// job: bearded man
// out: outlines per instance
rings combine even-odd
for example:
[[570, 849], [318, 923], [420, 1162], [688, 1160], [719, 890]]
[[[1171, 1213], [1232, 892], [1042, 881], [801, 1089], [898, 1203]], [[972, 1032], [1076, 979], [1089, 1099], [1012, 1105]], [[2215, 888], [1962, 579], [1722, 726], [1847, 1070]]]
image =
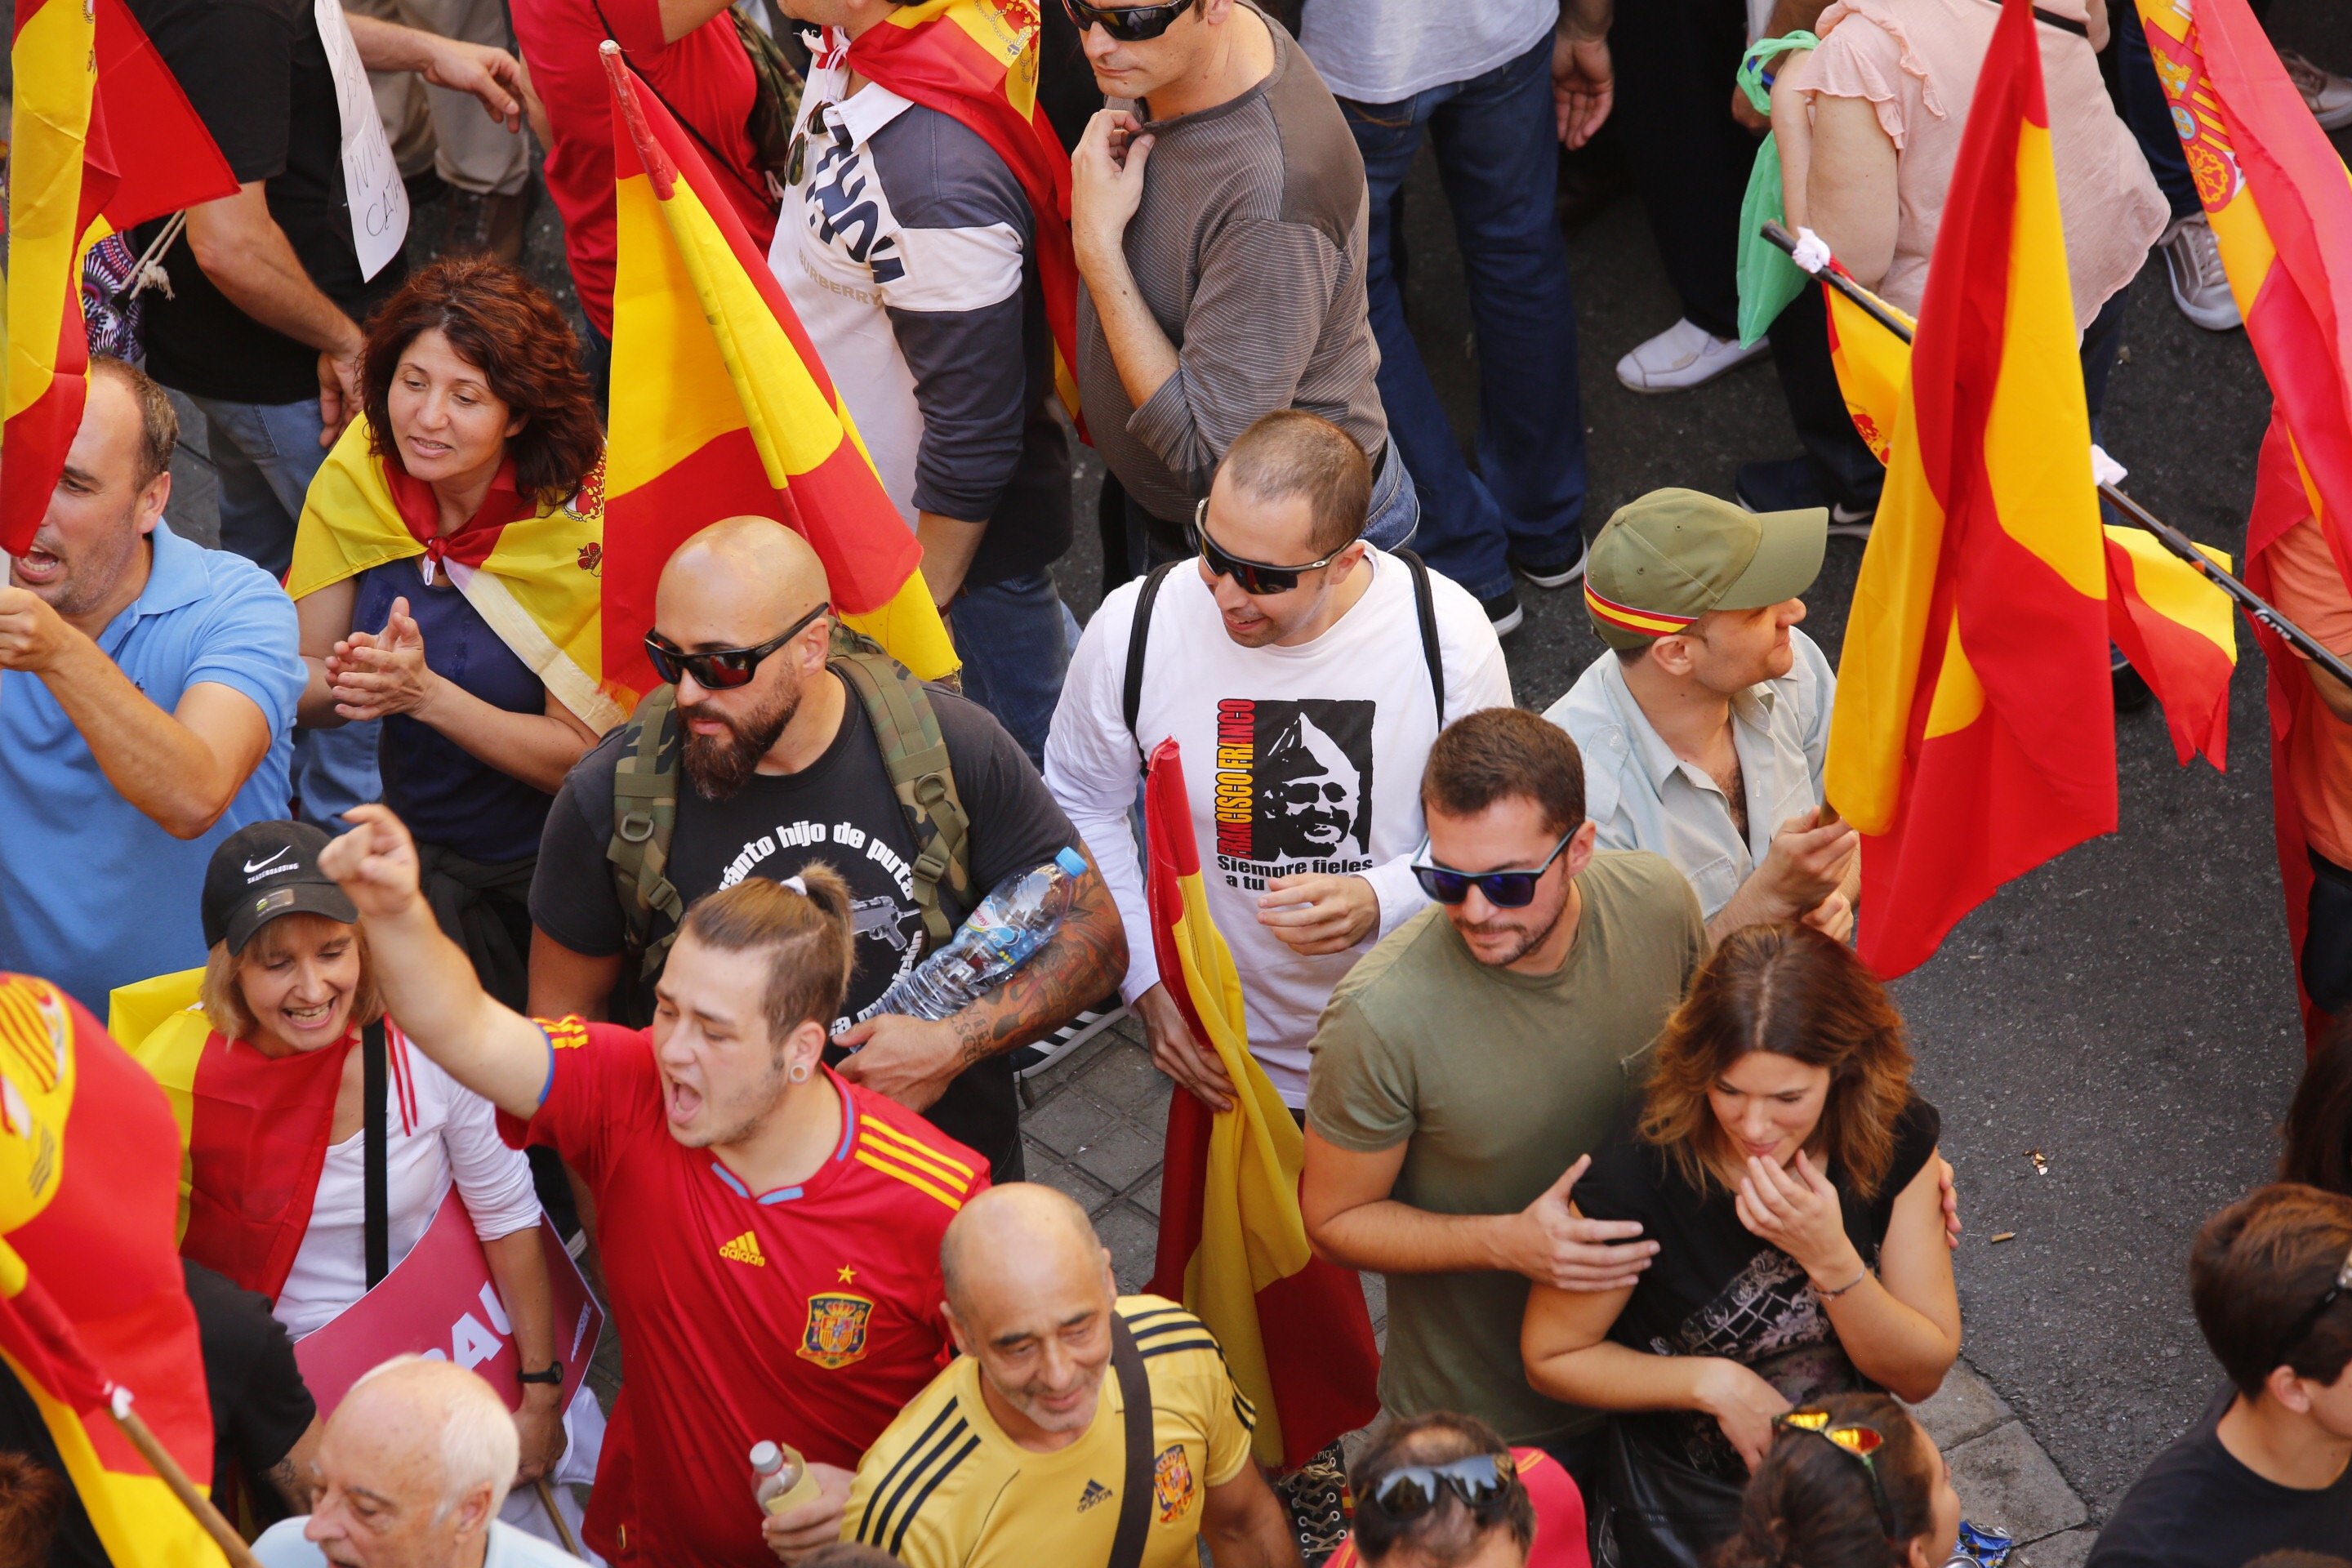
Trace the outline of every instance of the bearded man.
[[[754, 877], [783, 881], [814, 860], [838, 868], [857, 908], [855, 970], [827, 1056], [844, 1076], [927, 1116], [940, 1130], [986, 1156], [997, 1180], [1018, 1179], [1022, 1170], [1016, 1098], [1006, 1052], [1052, 1031], [1114, 986], [1128, 960], [1117, 907], [1092, 866], [1079, 878], [1071, 911], [1046, 944], [1005, 983], [944, 1021], [885, 1014], [851, 1026], [852, 1020], [939, 944], [917, 898], [920, 824], [897, 798], [874, 724], [832, 664], [829, 589], [822, 563], [800, 535], [769, 519], [738, 516], [689, 537], [661, 573], [649, 645], [658, 673], [677, 678], [572, 768], [550, 814], [531, 895], [530, 1011], [645, 1022], [676, 918], [662, 911]], [[1084, 846], [1017, 742], [982, 709], [940, 687], [922, 687], [943, 742], [953, 794], [966, 819], [964, 892], [940, 877], [935, 890], [950, 928], [995, 886]], [[646, 810], [644, 762], [682, 776], [659, 859], [619, 854], [629, 813]], [[626, 762], [632, 784], [615, 811], [615, 774]], [[639, 883], [666, 882], [665, 896], [640, 902]], [[639, 744], [650, 725], [659, 752]]]

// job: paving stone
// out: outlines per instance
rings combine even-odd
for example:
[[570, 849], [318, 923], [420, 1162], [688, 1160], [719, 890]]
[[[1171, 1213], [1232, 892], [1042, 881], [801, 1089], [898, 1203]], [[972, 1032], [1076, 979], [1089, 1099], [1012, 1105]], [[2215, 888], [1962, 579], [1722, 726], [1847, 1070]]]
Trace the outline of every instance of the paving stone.
[[1116, 1115], [1073, 1088], [1065, 1088], [1021, 1118], [1024, 1134], [1061, 1156], [1073, 1155], [1079, 1148], [1099, 1137], [1118, 1121]]
[[1116, 1191], [1076, 1165], [1064, 1163], [1048, 1163], [1050, 1154], [1046, 1160], [1034, 1161], [1030, 1168], [1029, 1180], [1052, 1187], [1069, 1195], [1092, 1215], [1116, 1200]]
[[2014, 1568], [2081, 1568], [2097, 1537], [2097, 1531], [2088, 1528], [2078, 1528], [2047, 1537], [2017, 1549], [2011, 1561]]
[[1948, 1452], [1952, 1474], [1967, 1518], [2008, 1531], [2019, 1540], [2032, 1541], [2084, 1524], [2088, 1516], [2084, 1503], [2021, 1424], [2013, 1419]]
[[1164, 1147], [1161, 1141], [1124, 1121], [1112, 1121], [1093, 1140], [1069, 1152], [1073, 1162], [1116, 1190], [1127, 1188], [1151, 1172], [1161, 1162]]
[[1937, 1394], [1924, 1403], [1911, 1407], [1911, 1412], [1940, 1448], [1948, 1449], [1975, 1438], [2014, 1418], [2013, 1414], [1994, 1390], [1966, 1361], [1960, 1361], [1952, 1367]]
[[1078, 1080], [1090, 1096], [1146, 1126], [1157, 1128], [1164, 1125], [1166, 1103], [1172, 1085], [1153, 1067], [1146, 1051], [1131, 1046], [1111, 1047], [1089, 1063]]
[[1151, 1215], [1157, 1215], [1160, 1212], [1161, 1190], [1161, 1171], [1156, 1168], [1148, 1178], [1130, 1188], [1124, 1195]]
[[1132, 1205], [1121, 1201], [1096, 1220], [1096, 1229], [1104, 1245], [1112, 1252], [1114, 1275], [1123, 1293], [1134, 1293], [1142, 1290], [1153, 1273], [1156, 1261], [1158, 1221]]

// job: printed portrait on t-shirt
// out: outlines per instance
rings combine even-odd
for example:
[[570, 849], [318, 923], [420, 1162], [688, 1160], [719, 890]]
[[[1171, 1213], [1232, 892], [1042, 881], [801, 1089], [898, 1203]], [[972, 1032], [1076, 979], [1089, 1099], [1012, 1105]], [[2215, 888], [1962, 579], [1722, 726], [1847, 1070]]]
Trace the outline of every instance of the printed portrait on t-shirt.
[[1265, 878], [1303, 873], [1351, 874], [1370, 867], [1375, 702], [1366, 700], [1226, 700], [1220, 702], [1215, 777], [1218, 864], [1229, 881], [1244, 887], [1261, 886]]

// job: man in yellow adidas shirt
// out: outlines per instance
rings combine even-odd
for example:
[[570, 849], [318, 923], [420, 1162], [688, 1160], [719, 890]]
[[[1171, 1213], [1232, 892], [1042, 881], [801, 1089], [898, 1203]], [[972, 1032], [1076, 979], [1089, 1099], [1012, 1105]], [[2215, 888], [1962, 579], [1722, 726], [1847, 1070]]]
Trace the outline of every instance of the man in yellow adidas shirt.
[[[1285, 1511], [1251, 1460], [1254, 1410], [1234, 1384], [1213, 1336], [1184, 1309], [1153, 1296], [1118, 1297], [1107, 1253], [1079, 1205], [1053, 1188], [1013, 1183], [972, 1197], [948, 1226], [940, 1251], [948, 1325], [961, 1354], [903, 1410], [860, 1461], [844, 1523], [844, 1539], [879, 1547], [908, 1568], [1032, 1568], [1036, 1563], [1102, 1564], [1108, 1568], [1192, 1568], [1202, 1540], [1216, 1568], [1296, 1568], [1301, 1561]], [[1150, 1411], [1131, 1421], [1129, 1391], [1147, 1388]]]

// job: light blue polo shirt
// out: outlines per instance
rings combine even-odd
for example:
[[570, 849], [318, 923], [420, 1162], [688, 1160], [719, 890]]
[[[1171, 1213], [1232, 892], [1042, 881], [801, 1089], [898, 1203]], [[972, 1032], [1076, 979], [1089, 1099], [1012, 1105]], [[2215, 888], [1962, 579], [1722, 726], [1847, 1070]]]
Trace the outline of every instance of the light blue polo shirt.
[[272, 727], [272, 745], [216, 825], [195, 840], [178, 840], [121, 797], [39, 675], [0, 671], [0, 968], [48, 977], [104, 1019], [110, 988], [205, 962], [198, 902], [213, 847], [243, 826], [288, 815], [292, 724], [304, 680], [293, 605], [274, 579], [240, 556], [183, 541], [160, 521], [152, 531], [151, 573], [141, 596], [105, 628], [99, 644], [151, 701], [170, 713], [194, 684], [215, 682], [247, 696]]

